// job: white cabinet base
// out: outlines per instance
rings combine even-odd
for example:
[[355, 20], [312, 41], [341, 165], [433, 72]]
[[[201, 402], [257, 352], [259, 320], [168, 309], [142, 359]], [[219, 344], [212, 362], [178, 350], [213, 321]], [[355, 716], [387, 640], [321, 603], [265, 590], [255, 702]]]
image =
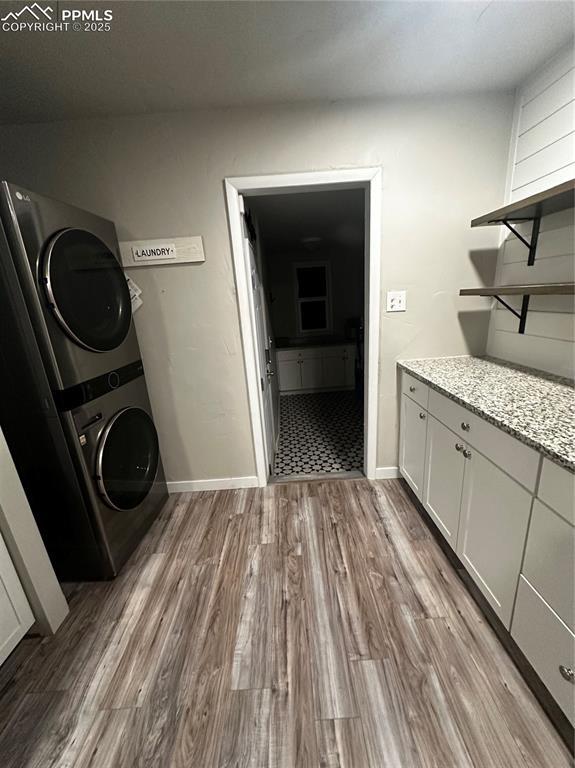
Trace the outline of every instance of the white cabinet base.
[[532, 496], [514, 480], [478, 452], [470, 449], [470, 456], [466, 460], [457, 553], [466, 568], [504, 625], [509, 628], [532, 502]]

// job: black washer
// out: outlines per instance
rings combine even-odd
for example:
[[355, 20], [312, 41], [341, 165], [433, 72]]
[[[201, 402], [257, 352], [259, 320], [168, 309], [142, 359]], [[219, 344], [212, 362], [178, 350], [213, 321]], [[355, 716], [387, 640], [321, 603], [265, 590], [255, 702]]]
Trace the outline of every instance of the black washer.
[[144, 499], [152, 488], [159, 462], [159, 444], [156, 430], [151, 417], [143, 410], [132, 406], [119, 411], [110, 421], [101, 436], [96, 456], [96, 473], [99, 490], [106, 504], [117, 510], [128, 510], [137, 507]]

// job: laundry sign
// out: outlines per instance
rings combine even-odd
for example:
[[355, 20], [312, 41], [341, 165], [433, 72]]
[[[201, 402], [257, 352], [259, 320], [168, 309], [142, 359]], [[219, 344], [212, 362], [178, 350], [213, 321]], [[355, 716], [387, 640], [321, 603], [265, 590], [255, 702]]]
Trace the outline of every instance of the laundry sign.
[[132, 255], [134, 262], [152, 261], [161, 260], [174, 260], [177, 258], [176, 247], [174, 243], [167, 243], [163, 245], [153, 246], [132, 246], [131, 249]]
[[134, 241], [125, 241], [120, 243], [120, 251], [124, 267], [130, 267], [195, 262], [203, 262], [205, 258], [201, 235], [188, 237]]

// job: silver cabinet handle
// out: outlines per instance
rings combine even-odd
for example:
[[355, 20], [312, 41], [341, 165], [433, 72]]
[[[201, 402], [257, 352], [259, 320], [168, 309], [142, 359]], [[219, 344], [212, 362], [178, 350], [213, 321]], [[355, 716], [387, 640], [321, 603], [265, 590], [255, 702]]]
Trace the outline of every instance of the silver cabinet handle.
[[563, 665], [559, 665], [559, 669], [560, 673], [564, 679], [571, 683], [575, 684], [575, 671], [571, 668]]
[[412, 385], [409, 387], [409, 391], [413, 393], [414, 392], [416, 391], [416, 387]]
[[461, 452], [464, 450], [464, 445], [460, 443], [456, 443], [455, 446], [456, 451]]
[[463, 422], [462, 421], [461, 426], [462, 430], [467, 432], [470, 431], [470, 427], [469, 423]]
[[419, 414], [419, 418], [423, 420], [424, 418], [425, 420], [426, 416], [424, 412], [420, 412]]
[[471, 451], [467, 450], [463, 450], [463, 455], [466, 459], [470, 459], [472, 455]]

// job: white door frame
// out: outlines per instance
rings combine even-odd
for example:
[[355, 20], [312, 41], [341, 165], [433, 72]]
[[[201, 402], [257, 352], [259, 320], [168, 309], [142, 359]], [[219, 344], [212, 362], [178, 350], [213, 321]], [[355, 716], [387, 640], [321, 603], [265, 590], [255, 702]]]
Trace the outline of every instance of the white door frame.
[[364, 472], [369, 479], [376, 479], [376, 466], [378, 411], [381, 242], [381, 212], [382, 172], [380, 167], [333, 170], [225, 178], [225, 186], [239, 313], [258, 485], [267, 485], [267, 469], [265, 459], [263, 412], [261, 406], [255, 333], [252, 321], [252, 295], [249, 287], [250, 271], [244, 254], [241, 197], [316, 191], [328, 191], [361, 188], [365, 189], [365, 300], [366, 310], [365, 315], [364, 438]]

